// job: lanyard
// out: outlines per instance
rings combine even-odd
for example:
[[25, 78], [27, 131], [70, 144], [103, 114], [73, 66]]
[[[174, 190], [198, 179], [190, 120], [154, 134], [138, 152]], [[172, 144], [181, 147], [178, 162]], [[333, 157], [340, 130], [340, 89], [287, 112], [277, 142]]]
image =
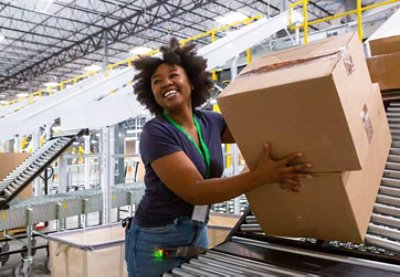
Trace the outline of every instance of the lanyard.
[[187, 137], [192, 143], [205, 162], [206, 166], [206, 174], [205, 178], [208, 178], [210, 173], [210, 155], [208, 147], [203, 138], [201, 130], [201, 127], [197, 118], [193, 113], [193, 118], [199, 138], [200, 144], [203, 151], [202, 151], [193, 138], [180, 124], [170, 117], [167, 113], [163, 112], [163, 116], [174, 126], [183, 133], [187, 136]]

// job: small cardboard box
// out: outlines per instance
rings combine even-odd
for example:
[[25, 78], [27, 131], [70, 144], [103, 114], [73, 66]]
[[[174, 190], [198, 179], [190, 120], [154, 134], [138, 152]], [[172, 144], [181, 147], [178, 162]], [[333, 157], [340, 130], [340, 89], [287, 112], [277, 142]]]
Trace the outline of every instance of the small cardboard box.
[[[7, 176], [25, 160], [31, 155], [28, 153], [0, 153], [0, 181], [4, 179]], [[17, 198], [22, 200], [23, 199], [27, 199], [32, 197], [32, 183], [29, 184], [29, 185], [18, 194]]]
[[230, 129], [250, 169], [254, 168], [261, 154], [263, 142], [270, 142], [272, 158], [281, 158], [291, 153], [300, 151], [304, 153], [302, 160], [313, 163], [312, 172], [338, 172], [361, 169], [369, 148], [369, 139], [362, 116], [367, 94], [370, 92], [372, 86], [362, 46], [356, 34], [350, 33], [272, 54], [256, 60], [246, 67], [242, 72], [219, 96], [218, 103]]
[[396, 35], [398, 36], [393, 36], [379, 39], [370, 41], [369, 43], [372, 57], [373, 56], [387, 54], [391, 54], [393, 53], [400, 52], [400, 35]]
[[372, 57], [367, 59], [367, 62], [371, 78], [373, 82], [379, 83], [380, 88], [382, 91], [387, 90], [396, 89], [400, 89], [400, 76], [399, 72], [400, 66], [400, 52], [397, 53], [382, 55]]
[[316, 177], [301, 180], [303, 187], [299, 193], [290, 192], [280, 188], [278, 184], [266, 184], [246, 194], [252, 209], [266, 234], [295, 237], [309, 237], [326, 240], [334, 240], [356, 242], [362, 242], [365, 236], [385, 166], [391, 143], [391, 136], [378, 85], [374, 85], [368, 100], [368, 114], [366, 115], [371, 123], [372, 138], [364, 168], [360, 171], [351, 171], [335, 174], [321, 174]]

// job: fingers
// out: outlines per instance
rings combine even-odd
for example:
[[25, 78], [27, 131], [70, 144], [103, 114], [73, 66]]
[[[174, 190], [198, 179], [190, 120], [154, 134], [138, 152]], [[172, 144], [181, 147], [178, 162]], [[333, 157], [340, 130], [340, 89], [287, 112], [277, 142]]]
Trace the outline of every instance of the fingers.
[[297, 172], [301, 172], [312, 167], [312, 164], [310, 163], [306, 163], [302, 164], [298, 164], [298, 165], [284, 167], [282, 170], [282, 172], [292, 173]]
[[270, 147], [268, 143], [266, 143], [268, 142], [264, 143], [264, 154], [266, 158], [270, 158]]
[[285, 180], [284, 183], [280, 183], [279, 185], [281, 189], [286, 190], [292, 192], [300, 192], [301, 188], [303, 187], [301, 183], [297, 180]]
[[277, 163], [281, 166], [286, 166], [286, 165], [294, 163], [296, 160], [303, 156], [303, 153], [299, 153], [294, 153], [287, 156], [282, 159], [277, 161]]
[[287, 173], [282, 176], [282, 180], [296, 180], [312, 178], [312, 176], [311, 174], [303, 173]]

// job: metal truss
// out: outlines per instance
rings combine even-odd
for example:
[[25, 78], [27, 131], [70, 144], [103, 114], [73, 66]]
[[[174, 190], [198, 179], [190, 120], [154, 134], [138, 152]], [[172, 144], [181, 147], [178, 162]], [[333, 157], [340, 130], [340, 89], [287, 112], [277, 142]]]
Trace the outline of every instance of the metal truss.
[[[146, 46], [150, 48], [157, 48], [168, 41], [171, 36], [183, 39], [217, 27], [215, 18], [232, 11], [239, 11], [248, 16], [258, 15], [274, 16], [281, 12], [283, 0], [154, 0], [54, 0], [52, 4], [45, 7], [45, 0], [6, 0], [0, 2], [0, 34], [6, 38], [0, 45], [0, 94], [13, 95], [21, 91], [35, 90], [43, 88], [43, 83], [49, 81], [61, 81], [82, 73], [84, 67], [95, 63], [102, 64], [106, 58], [108, 63], [113, 63], [128, 57], [130, 49], [136, 46]], [[311, 0], [308, 5], [310, 20], [332, 15], [336, 6], [328, 4], [337, 1]], [[196, 43], [202, 44], [209, 43], [211, 38], [203, 38]], [[107, 51], [105, 51], [105, 41], [107, 41]], [[220, 33], [217, 38], [225, 35]], [[315, 29], [320, 26], [311, 26]]]

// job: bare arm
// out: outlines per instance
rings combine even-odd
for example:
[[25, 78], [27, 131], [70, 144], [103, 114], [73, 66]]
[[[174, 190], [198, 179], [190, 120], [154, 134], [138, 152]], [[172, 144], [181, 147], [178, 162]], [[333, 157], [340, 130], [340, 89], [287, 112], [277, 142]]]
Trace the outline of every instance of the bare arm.
[[303, 178], [309, 176], [300, 172], [312, 165], [306, 164], [301, 164], [293, 166], [286, 166], [298, 158], [300, 154], [294, 154], [278, 161], [273, 161], [269, 155], [269, 146], [266, 145], [264, 154], [255, 170], [236, 176], [224, 178], [216, 178], [204, 180], [200, 173], [192, 162], [183, 151], [177, 152], [163, 157], [156, 160], [151, 163], [152, 167], [161, 180], [166, 186], [180, 197], [189, 203], [197, 205], [206, 204], [212, 204], [231, 199], [249, 191], [261, 185], [281, 181], [298, 184], [298, 178]]

